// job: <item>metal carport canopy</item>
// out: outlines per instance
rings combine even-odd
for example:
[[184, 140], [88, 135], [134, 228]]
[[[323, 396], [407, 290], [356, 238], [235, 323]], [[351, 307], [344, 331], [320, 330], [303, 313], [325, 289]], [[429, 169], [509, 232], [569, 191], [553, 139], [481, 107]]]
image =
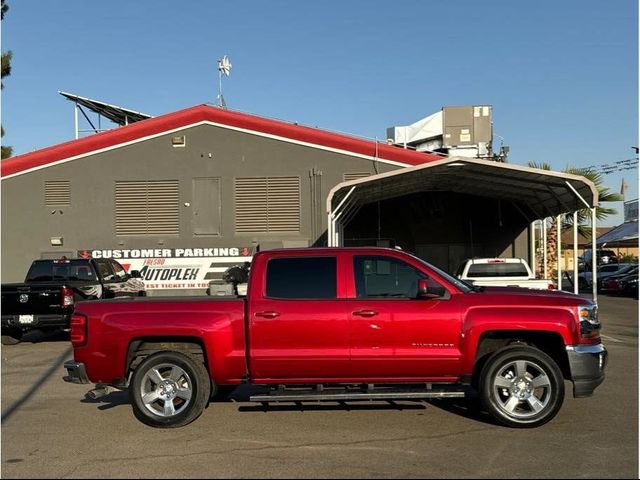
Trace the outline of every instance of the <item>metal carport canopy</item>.
[[638, 221], [629, 221], [631, 222], [626, 222], [616, 227], [608, 232], [597, 238], [596, 244], [600, 246], [615, 247], [632, 247], [638, 245]]
[[363, 205], [374, 202], [425, 191], [448, 191], [492, 198], [512, 202], [529, 221], [598, 206], [598, 193], [594, 184], [584, 177], [570, 174], [466, 157], [450, 157], [445, 159], [338, 184], [329, 193], [327, 200], [327, 210], [329, 217], [330, 245], [336, 232], [336, 224], [345, 225], [350, 217]]

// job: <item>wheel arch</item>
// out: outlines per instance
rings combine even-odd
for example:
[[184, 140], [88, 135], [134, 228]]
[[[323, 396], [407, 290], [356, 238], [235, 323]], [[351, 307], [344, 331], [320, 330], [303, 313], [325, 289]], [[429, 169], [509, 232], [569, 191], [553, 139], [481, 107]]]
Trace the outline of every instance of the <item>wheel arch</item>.
[[202, 361], [208, 372], [209, 367], [206, 348], [203, 341], [197, 337], [186, 337], [148, 337], [136, 338], [129, 343], [126, 359], [126, 367], [127, 377], [130, 378], [133, 371], [143, 360], [149, 356], [162, 351], [176, 351], [189, 354]]
[[473, 365], [472, 384], [477, 387], [479, 376], [486, 362], [494, 352], [511, 345], [524, 345], [536, 348], [551, 357], [558, 366], [565, 380], [571, 380], [571, 372], [565, 344], [561, 335], [556, 332], [542, 331], [508, 330], [486, 331], [480, 336]]

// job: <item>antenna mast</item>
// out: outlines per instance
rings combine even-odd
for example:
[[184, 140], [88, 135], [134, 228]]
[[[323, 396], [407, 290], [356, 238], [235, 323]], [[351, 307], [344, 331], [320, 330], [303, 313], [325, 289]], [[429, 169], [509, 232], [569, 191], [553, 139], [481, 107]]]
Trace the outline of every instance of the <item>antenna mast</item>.
[[232, 66], [228, 58], [225, 54], [222, 59], [218, 60], [219, 84], [219, 93], [217, 99], [218, 106], [221, 108], [226, 108], [226, 104], [222, 92], [222, 79], [223, 73], [225, 76], [229, 76]]

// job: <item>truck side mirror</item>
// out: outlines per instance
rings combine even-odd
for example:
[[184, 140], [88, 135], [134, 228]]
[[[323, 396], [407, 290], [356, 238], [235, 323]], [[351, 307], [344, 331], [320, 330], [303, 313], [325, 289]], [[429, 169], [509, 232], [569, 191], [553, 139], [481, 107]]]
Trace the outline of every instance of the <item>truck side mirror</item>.
[[429, 293], [429, 284], [428, 279], [420, 279], [418, 282], [418, 295], [417, 293], [418, 298], [425, 298]]
[[422, 299], [431, 299], [440, 298], [445, 296], [445, 291], [444, 287], [434, 287], [434, 285], [430, 283], [428, 278], [424, 279], [420, 279], [418, 282], [418, 291], [417, 298]]
[[132, 270], [130, 273], [131, 278], [141, 278], [141, 274], [140, 271], [136, 270]]

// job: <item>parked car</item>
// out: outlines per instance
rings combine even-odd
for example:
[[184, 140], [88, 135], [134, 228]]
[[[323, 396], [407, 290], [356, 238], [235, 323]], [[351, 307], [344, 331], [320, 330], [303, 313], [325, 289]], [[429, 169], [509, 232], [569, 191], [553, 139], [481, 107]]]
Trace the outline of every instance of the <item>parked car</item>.
[[618, 294], [622, 293], [620, 286], [620, 281], [625, 278], [630, 277], [630, 281], [634, 275], [637, 277], [639, 269], [637, 265], [635, 267], [627, 271], [627, 272], [609, 276], [602, 281], [602, 285], [601, 290], [604, 293], [614, 294]]
[[634, 274], [623, 277], [618, 281], [619, 293], [626, 296], [632, 296], [638, 299], [638, 273]]
[[[609, 249], [596, 249], [596, 266], [608, 264], [619, 263], [619, 259], [614, 251]], [[588, 249], [584, 251], [582, 257], [582, 261], [584, 264], [584, 269], [587, 271], [591, 269], [592, 263], [592, 249]]]
[[8, 345], [18, 343], [24, 334], [32, 330], [50, 331], [69, 328], [70, 319], [76, 302], [80, 300], [91, 300], [124, 296], [143, 296], [147, 293], [138, 271], [133, 271], [129, 275], [118, 261], [110, 259], [63, 259], [43, 259], [33, 261], [27, 273], [24, 283], [1, 284], [2, 307], [1, 322], [1, 331], [2, 344]]
[[555, 289], [552, 279], [536, 279], [534, 274], [526, 261], [520, 258], [476, 258], [465, 260], [459, 267], [456, 272], [457, 278], [476, 286], [493, 286], [516, 287], [543, 289]]
[[[613, 264], [602, 265], [597, 268], [597, 285], [598, 291], [601, 289], [602, 281], [609, 276], [625, 273], [638, 266], [634, 263], [615, 263]], [[578, 284], [580, 290], [591, 289], [592, 287], [592, 271], [585, 271], [578, 274]]]
[[586, 298], [565, 292], [516, 288], [473, 287], [404, 251], [379, 248], [304, 248], [261, 251], [254, 255], [249, 277], [247, 297], [196, 297], [153, 299], [104, 300], [78, 303], [70, 327], [75, 359], [64, 363], [67, 383], [98, 384], [90, 393], [95, 399], [109, 392], [109, 388], [128, 389], [135, 417], [147, 425], [164, 428], [185, 426], [201, 415], [218, 385], [255, 385], [267, 388], [250, 396], [250, 400], [261, 403], [278, 402], [383, 400], [429, 398], [479, 397], [485, 410], [504, 426], [532, 428], [550, 421], [560, 409], [565, 395], [565, 380], [572, 381], [574, 397], [589, 397], [604, 379], [608, 353], [601, 342], [597, 306]]

